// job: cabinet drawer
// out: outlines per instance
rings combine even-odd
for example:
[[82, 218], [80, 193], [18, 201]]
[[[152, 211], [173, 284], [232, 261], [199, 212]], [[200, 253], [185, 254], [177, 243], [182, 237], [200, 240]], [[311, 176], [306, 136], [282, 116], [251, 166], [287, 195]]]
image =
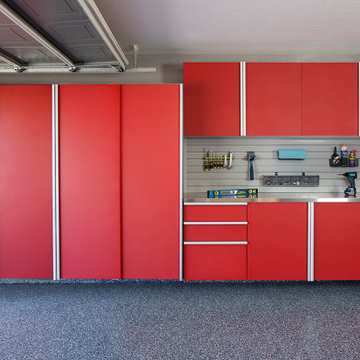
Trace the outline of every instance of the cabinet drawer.
[[186, 245], [184, 248], [184, 280], [246, 280], [246, 259], [247, 249], [246, 245]]
[[184, 208], [184, 221], [247, 221], [247, 205], [186, 205]]
[[247, 241], [247, 225], [184, 225], [184, 241]]

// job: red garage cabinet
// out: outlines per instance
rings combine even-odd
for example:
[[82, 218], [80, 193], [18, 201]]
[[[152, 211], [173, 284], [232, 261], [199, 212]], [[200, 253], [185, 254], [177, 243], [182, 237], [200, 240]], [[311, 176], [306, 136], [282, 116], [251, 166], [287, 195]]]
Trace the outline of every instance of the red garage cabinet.
[[122, 190], [122, 258], [123, 279], [179, 279], [179, 234], [180, 190], [180, 85], [124, 85], [121, 89], [121, 154]]
[[307, 64], [302, 64], [302, 135], [341, 136], [359, 136], [358, 119], [358, 63], [309, 63]]
[[314, 232], [314, 276], [315, 280], [360, 280], [360, 241], [357, 228], [358, 221], [360, 214], [360, 203], [315, 203]]
[[307, 203], [250, 203], [248, 206], [248, 280], [307, 280]]
[[297, 63], [248, 63], [246, 66], [246, 97], [247, 135], [252, 136], [301, 136], [301, 126], [301, 64]]
[[184, 136], [240, 136], [240, 63], [184, 63], [183, 73], [184, 81]]
[[120, 165], [120, 85], [65, 85], [59, 87], [59, 129], [60, 137], [59, 146], [60, 168], [60, 240], [61, 278], [102, 279], [120, 279]]
[[0, 278], [52, 278], [52, 157], [51, 132], [52, 116], [51, 85], [13, 85], [11, 86], [0, 86]]
[[220, 204], [195, 205], [190, 205], [186, 204], [184, 208], [184, 280], [247, 280], [247, 204], [224, 205]]

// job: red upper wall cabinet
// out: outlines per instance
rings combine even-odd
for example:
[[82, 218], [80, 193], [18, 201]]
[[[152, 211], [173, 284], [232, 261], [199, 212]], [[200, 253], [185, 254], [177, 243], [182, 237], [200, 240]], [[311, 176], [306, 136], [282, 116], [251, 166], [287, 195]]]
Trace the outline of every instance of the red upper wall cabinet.
[[[359, 136], [358, 113], [358, 63], [247, 63], [246, 68], [246, 135], [254, 136]], [[184, 136], [240, 136], [240, 63], [184, 63]]]
[[240, 136], [240, 63], [184, 63], [183, 71], [184, 93], [184, 136]]
[[341, 136], [359, 136], [358, 121], [358, 63], [309, 63], [307, 64], [302, 64], [302, 119], [303, 125], [302, 135]]
[[123, 85], [121, 91], [121, 154], [122, 188], [122, 260], [123, 278], [132, 279], [179, 279], [179, 246], [180, 176], [180, 105], [179, 101], [180, 89], [179, 85]]
[[[314, 276], [315, 280], [360, 280], [360, 242], [357, 227], [357, 221], [360, 215], [360, 203], [315, 203], [315, 210], [314, 233]], [[331, 223], [329, 219], [333, 219], [336, 215], [336, 224]]]
[[246, 134], [250, 136], [301, 136], [301, 64], [295, 63], [248, 63], [246, 66], [246, 107], [247, 127]]
[[12, 85], [10, 86], [0, 86], [0, 278], [52, 278], [52, 162], [51, 131], [52, 113], [51, 85]]
[[307, 280], [307, 203], [249, 203], [248, 208], [248, 280]]
[[60, 179], [60, 234], [61, 278], [102, 279], [120, 279], [120, 259], [120, 85], [64, 85], [59, 87]]

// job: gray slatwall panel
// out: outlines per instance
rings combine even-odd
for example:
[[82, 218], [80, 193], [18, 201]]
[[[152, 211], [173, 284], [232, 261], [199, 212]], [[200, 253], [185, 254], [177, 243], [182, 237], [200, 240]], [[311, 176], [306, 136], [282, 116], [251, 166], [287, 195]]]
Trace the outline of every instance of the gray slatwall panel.
[[[331, 137], [292, 138], [262, 137], [186, 137], [184, 144], [184, 179], [185, 193], [202, 192], [213, 189], [226, 188], [256, 187], [262, 192], [343, 192], [346, 186], [346, 181], [336, 174], [351, 170], [351, 168], [332, 168], [327, 164], [334, 146], [337, 146], [339, 152], [342, 143], [346, 143], [349, 150], [355, 149], [360, 152], [360, 137], [349, 137], [345, 138]], [[304, 172], [309, 175], [320, 175], [320, 187], [283, 187], [279, 188], [262, 186], [262, 175], [273, 175], [276, 170], [281, 175], [298, 175]], [[219, 169], [208, 172], [203, 171], [202, 160], [204, 149], [223, 153], [229, 151], [234, 153], [235, 158], [232, 170]], [[300, 149], [304, 148], [306, 152], [306, 160], [277, 160], [277, 149]], [[256, 155], [255, 166], [255, 181], [248, 181], [248, 164], [245, 158], [247, 151], [255, 151]], [[354, 168], [357, 172], [360, 168]]]

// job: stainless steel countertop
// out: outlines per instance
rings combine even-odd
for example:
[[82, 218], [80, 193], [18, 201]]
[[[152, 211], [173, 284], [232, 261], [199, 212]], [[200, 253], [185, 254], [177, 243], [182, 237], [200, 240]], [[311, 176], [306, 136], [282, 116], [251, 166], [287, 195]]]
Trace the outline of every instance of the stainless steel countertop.
[[257, 198], [236, 198], [232, 197], [214, 198], [207, 198], [207, 193], [185, 193], [184, 199], [184, 203], [215, 203], [238, 203], [261, 202], [360, 202], [360, 191], [359, 193], [359, 197], [355, 198], [345, 198], [343, 193], [333, 192], [335, 193], [297, 193], [291, 192], [287, 193], [273, 192], [269, 193], [262, 192], [259, 193]]

